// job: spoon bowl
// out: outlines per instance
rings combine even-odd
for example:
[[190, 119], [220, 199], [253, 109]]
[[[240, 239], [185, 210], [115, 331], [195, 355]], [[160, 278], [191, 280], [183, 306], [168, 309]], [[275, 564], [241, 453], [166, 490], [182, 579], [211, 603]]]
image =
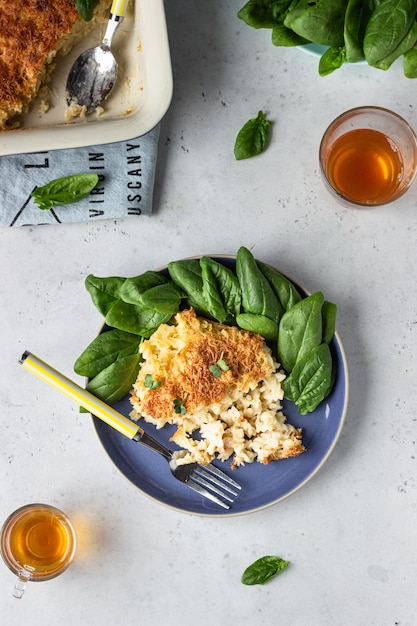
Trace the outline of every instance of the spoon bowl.
[[117, 62], [111, 50], [111, 45], [114, 35], [124, 16], [128, 0], [113, 0], [109, 19], [104, 37], [101, 45], [84, 51], [75, 61], [69, 73], [66, 86], [66, 94], [68, 106], [74, 104], [85, 108], [86, 115], [94, 112], [110, 95], [117, 80], [118, 72]]

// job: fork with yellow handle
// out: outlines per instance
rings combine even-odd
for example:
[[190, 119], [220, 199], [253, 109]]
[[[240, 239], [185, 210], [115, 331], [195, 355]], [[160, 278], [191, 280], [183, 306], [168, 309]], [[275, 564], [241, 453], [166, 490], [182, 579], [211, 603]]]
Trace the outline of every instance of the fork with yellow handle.
[[172, 452], [150, 436], [134, 422], [62, 374], [29, 351], [25, 351], [19, 361], [24, 368], [60, 392], [128, 438], [145, 446], [157, 452], [167, 460], [172, 476], [201, 495], [225, 509], [229, 509], [241, 490], [240, 485], [221, 470], [212, 464], [204, 466], [196, 463], [184, 464], [179, 464], [178, 460], [181, 456], [181, 452]]

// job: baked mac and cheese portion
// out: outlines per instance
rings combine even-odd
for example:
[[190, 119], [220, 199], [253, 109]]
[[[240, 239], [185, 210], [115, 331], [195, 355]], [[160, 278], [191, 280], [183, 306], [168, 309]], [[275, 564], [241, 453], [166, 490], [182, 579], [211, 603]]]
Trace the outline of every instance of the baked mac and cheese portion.
[[144, 359], [131, 396], [132, 418], [136, 420], [141, 417], [160, 428], [168, 424], [176, 425], [177, 429], [171, 439], [186, 451], [180, 462], [184, 463], [197, 462], [208, 465], [215, 457], [221, 460], [231, 459], [232, 468], [256, 461], [266, 464], [272, 461], [298, 455], [303, 452], [302, 431], [288, 423], [282, 411], [283, 392], [281, 385], [285, 375], [274, 358], [270, 349], [260, 335], [198, 317], [192, 308], [175, 314], [172, 323], [160, 325], [150, 338], [141, 343], [140, 350]]

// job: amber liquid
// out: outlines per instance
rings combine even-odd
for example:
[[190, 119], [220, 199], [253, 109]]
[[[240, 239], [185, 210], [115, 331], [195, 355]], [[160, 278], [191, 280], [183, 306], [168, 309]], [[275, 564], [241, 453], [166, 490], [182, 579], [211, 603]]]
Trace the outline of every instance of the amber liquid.
[[33, 578], [49, 577], [57, 574], [69, 564], [73, 557], [75, 548], [75, 541], [72, 530], [64, 518], [53, 512], [43, 509], [34, 508], [22, 514], [11, 521], [3, 536], [2, 545], [3, 555], [14, 568], [26, 570], [33, 573]]
[[402, 156], [394, 142], [382, 132], [369, 129], [356, 129], [348, 132], [337, 139], [331, 147], [326, 167], [327, 175], [333, 187], [345, 197], [356, 202], [367, 204], [376, 204], [388, 201], [395, 195], [401, 183], [404, 170]]

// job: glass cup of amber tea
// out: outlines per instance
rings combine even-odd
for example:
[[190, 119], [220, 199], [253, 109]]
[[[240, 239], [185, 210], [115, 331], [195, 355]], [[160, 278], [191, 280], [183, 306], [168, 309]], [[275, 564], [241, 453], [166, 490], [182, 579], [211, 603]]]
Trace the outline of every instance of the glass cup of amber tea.
[[350, 207], [367, 207], [378, 206], [392, 202], [404, 194], [410, 187], [415, 177], [417, 169], [417, 137], [410, 125], [396, 113], [380, 107], [372, 106], [363, 106], [346, 111], [334, 120], [325, 131], [320, 145], [319, 154], [321, 171], [327, 187], [331, 193], [342, 205]]
[[57, 576], [69, 567], [75, 556], [77, 540], [75, 530], [69, 518], [60, 510], [50, 505], [34, 503], [24, 506], [12, 513], [5, 521], [0, 532], [1, 542], [1, 554], [6, 564], [17, 576], [13, 592], [14, 597], [21, 598], [29, 581], [37, 582], [49, 580]]

